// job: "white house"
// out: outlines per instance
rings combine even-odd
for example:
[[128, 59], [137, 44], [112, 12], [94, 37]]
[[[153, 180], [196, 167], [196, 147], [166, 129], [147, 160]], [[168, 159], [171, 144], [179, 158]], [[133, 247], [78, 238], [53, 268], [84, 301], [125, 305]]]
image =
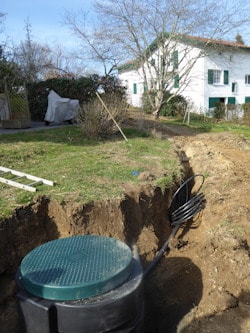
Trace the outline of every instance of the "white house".
[[[183, 38], [176, 41], [168, 49], [172, 55], [164, 62], [164, 66], [168, 66], [167, 72], [172, 73], [172, 84], [168, 81], [166, 84], [166, 89], [177, 94], [181, 95], [191, 102], [195, 112], [207, 114], [210, 110], [214, 108], [217, 102], [223, 103], [226, 105], [239, 105], [245, 103], [250, 103], [250, 47], [232, 42], [218, 40], [214, 40], [190, 36], [185, 35]], [[128, 103], [136, 107], [142, 107], [142, 96], [145, 89], [145, 80], [152, 80], [156, 74], [155, 65], [162, 66], [161, 55], [161, 51], [158, 49], [150, 53], [147, 63], [143, 70], [143, 65], [135, 65], [137, 62], [129, 62], [118, 68], [118, 75], [123, 85], [127, 87], [127, 95]]]

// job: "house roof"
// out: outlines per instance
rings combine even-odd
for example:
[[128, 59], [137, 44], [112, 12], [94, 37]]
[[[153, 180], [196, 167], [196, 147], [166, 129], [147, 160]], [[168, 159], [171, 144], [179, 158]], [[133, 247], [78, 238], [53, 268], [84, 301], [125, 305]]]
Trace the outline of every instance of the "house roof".
[[[207, 38], [183, 34], [181, 35], [175, 35], [171, 37], [174, 40], [185, 43], [194, 45], [194, 46], [198, 47], [211, 46], [216, 47], [221, 49], [226, 48], [230, 48], [239, 49], [243, 50], [250, 51], [250, 46], [230, 41], [218, 39]], [[138, 59], [134, 59], [125, 63], [118, 67], [118, 72], [122, 72], [131, 70], [139, 68], [140, 62]], [[162, 38], [163, 36], [156, 38], [149, 46], [145, 51], [145, 53], [152, 53], [157, 48], [159, 40], [159, 38]], [[169, 38], [171, 34], [167, 33], [163, 33], [165, 38]]]
[[233, 48], [250, 50], [250, 46], [247, 46], [247, 45], [234, 42], [225, 40], [208, 38], [194, 36], [186, 35], [180, 35], [179, 38], [179, 40], [184, 42], [188, 42], [199, 45], [213, 45], [218, 46], [233, 47]]
[[117, 70], [118, 68], [118, 72], [125, 72], [131, 70], [136, 69], [138, 68], [138, 64], [136, 60], [132, 60], [130, 61], [129, 61], [119, 66], [118, 66]]

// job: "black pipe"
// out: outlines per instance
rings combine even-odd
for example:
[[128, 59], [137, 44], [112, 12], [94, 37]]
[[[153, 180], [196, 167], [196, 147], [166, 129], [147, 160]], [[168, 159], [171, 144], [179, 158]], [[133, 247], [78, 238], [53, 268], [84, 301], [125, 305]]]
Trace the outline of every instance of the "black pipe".
[[[204, 176], [201, 174], [196, 174], [186, 180], [177, 190], [174, 194], [172, 200], [170, 207], [169, 217], [171, 226], [174, 226], [174, 228], [169, 236], [153, 260], [144, 270], [144, 277], [146, 277], [160, 260], [167, 248], [170, 241], [176, 234], [181, 225], [189, 220], [199, 213], [200, 211], [204, 209], [206, 204], [206, 200], [204, 194], [199, 192], [201, 189], [204, 182]], [[202, 182], [195, 195], [190, 198], [191, 192], [188, 187], [189, 182], [191, 181], [196, 177], [202, 177]], [[172, 212], [172, 207], [176, 206], [175, 200], [180, 192], [184, 187], [185, 185], [185, 203], [183, 204], [173, 211]]]

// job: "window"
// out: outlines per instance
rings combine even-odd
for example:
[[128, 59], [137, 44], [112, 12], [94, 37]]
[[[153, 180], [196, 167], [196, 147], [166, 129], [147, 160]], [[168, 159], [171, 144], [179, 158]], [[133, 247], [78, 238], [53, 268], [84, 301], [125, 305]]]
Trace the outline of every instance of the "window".
[[179, 88], [179, 75], [177, 74], [174, 78], [174, 88]]
[[246, 96], [245, 99], [245, 103], [250, 103], [250, 97], [248, 96]]
[[220, 84], [221, 82], [221, 71], [219, 70], [214, 70], [213, 73], [213, 84]]
[[220, 70], [215, 70], [209, 69], [208, 72], [208, 84], [225, 84], [229, 84], [229, 71], [227, 70], [222, 71]]
[[250, 75], [245, 75], [245, 84], [250, 84]]
[[137, 85], [135, 82], [133, 85], [133, 93], [136, 94], [137, 94]]
[[232, 82], [232, 92], [235, 92], [233, 93], [237, 92], [237, 83], [236, 82]]
[[229, 84], [229, 71], [228, 70], [224, 70], [224, 83], [225, 85]]
[[175, 50], [172, 55], [173, 67], [174, 69], [178, 69], [178, 50]]

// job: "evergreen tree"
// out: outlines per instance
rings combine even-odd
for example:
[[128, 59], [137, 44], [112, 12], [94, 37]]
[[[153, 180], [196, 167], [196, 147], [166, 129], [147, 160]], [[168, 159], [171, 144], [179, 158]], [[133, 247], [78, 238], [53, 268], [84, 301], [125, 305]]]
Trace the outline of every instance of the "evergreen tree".
[[241, 35], [238, 33], [237, 34], [235, 38], [236, 39], [236, 43], [241, 44], [245, 45], [243, 44], [245, 44], [243, 39]]

